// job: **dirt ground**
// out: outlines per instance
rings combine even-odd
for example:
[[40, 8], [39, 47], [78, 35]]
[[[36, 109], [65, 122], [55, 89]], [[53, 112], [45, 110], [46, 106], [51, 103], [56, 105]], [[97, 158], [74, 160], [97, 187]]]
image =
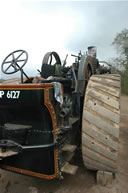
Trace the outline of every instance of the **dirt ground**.
[[63, 180], [56, 180], [48, 181], [31, 177], [25, 176], [1, 170], [0, 171], [0, 193], [128, 193], [128, 97], [122, 95], [121, 100], [121, 113], [120, 134], [120, 148], [119, 157], [118, 172], [116, 175], [115, 179], [112, 184], [107, 187], [104, 187], [96, 184], [96, 180], [95, 178], [96, 174], [97, 173], [86, 170], [82, 164], [81, 157], [77, 155], [75, 158], [75, 163], [80, 166], [79, 167], [77, 174], [73, 176], [65, 174]]

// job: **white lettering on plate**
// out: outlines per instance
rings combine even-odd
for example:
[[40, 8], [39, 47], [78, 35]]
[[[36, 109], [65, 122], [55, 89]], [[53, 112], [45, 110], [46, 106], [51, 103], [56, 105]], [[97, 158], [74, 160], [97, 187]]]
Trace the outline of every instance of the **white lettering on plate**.
[[20, 91], [8, 91], [6, 96], [8, 97], [6, 98], [14, 99], [18, 99], [20, 95]]
[[4, 91], [0, 91], [0, 98], [2, 98], [4, 94]]

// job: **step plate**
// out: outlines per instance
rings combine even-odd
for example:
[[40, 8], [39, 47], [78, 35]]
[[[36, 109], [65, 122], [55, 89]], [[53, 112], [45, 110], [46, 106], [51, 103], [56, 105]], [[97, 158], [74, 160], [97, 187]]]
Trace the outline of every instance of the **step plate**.
[[8, 157], [14, 155], [18, 154], [18, 152], [13, 151], [9, 149], [6, 149], [5, 153], [4, 151], [3, 153], [2, 149], [0, 149], [0, 159]]
[[62, 151], [67, 151], [72, 153], [73, 152], [76, 150], [77, 146], [68, 144], [64, 145], [64, 147], [62, 149]]
[[66, 164], [65, 162], [65, 164], [61, 169], [62, 172], [67, 173], [73, 175], [75, 175], [78, 169], [78, 166], [72, 165], [67, 162]]

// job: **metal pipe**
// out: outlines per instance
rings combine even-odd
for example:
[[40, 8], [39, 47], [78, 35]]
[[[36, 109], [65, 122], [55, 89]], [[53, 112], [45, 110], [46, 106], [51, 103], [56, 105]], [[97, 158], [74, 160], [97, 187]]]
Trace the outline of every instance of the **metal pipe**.
[[60, 112], [60, 117], [64, 118], [65, 117], [70, 113], [70, 108], [62, 108], [62, 110]]
[[21, 146], [22, 151], [23, 150], [32, 149], [44, 148], [48, 148], [56, 145], [55, 141], [54, 143], [47, 144], [43, 145], [39, 145], [25, 146]]
[[72, 70], [75, 82], [75, 92], [77, 92], [78, 84], [78, 82], [75, 71], [73, 66], [72, 65]]

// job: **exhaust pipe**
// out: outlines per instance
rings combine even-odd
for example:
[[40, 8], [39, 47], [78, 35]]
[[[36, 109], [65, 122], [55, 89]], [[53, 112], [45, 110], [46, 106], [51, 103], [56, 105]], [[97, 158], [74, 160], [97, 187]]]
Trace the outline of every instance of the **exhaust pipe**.
[[63, 108], [60, 112], [60, 117], [64, 118], [64, 117], [68, 116], [69, 112], [70, 114], [70, 109], [68, 108]]

